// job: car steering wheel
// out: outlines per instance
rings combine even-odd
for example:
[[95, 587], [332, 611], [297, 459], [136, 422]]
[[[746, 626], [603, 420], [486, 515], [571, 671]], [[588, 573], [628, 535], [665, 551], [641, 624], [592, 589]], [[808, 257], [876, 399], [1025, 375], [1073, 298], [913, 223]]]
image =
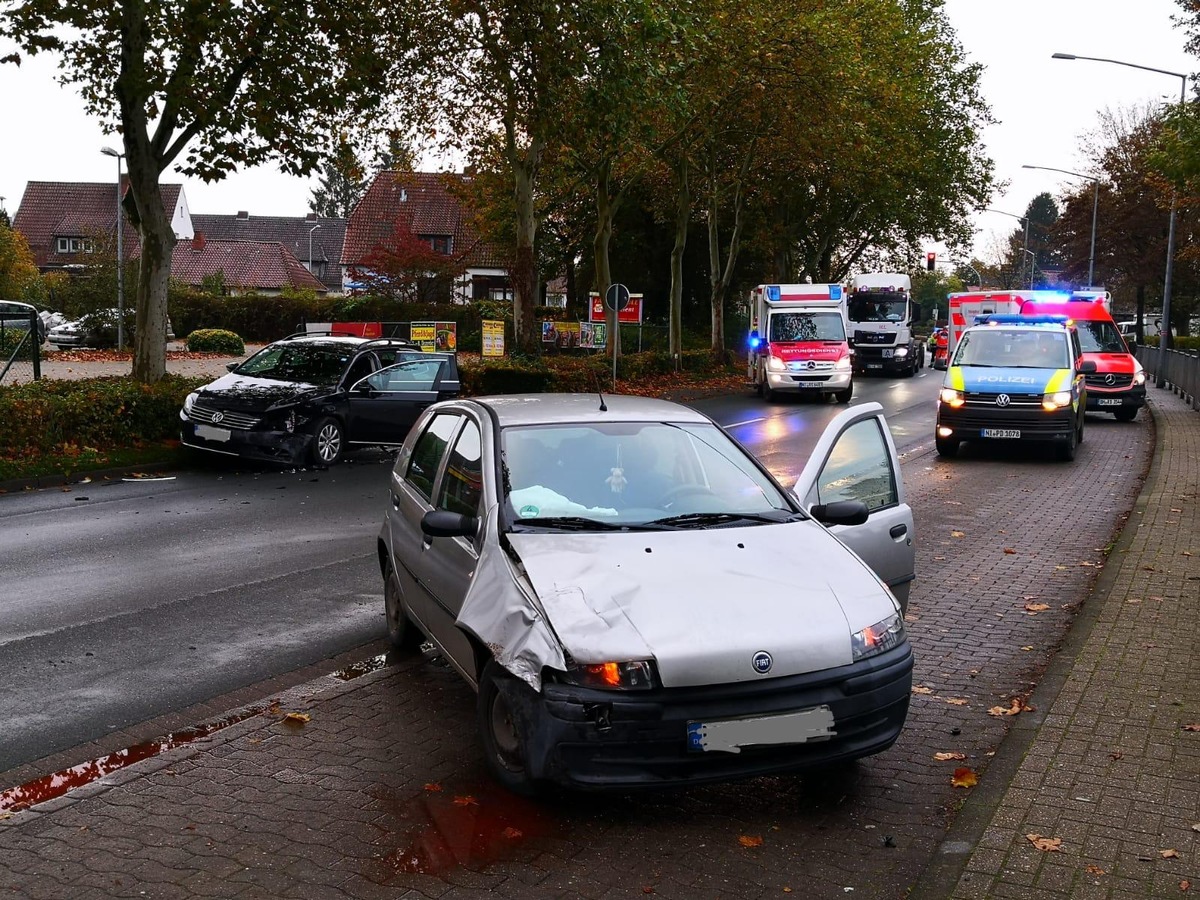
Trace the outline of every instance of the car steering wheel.
[[670, 510], [676, 501], [687, 496], [701, 496], [718, 497], [715, 493], [708, 488], [701, 485], [685, 484], [669, 489], [660, 499], [660, 504], [665, 510]]

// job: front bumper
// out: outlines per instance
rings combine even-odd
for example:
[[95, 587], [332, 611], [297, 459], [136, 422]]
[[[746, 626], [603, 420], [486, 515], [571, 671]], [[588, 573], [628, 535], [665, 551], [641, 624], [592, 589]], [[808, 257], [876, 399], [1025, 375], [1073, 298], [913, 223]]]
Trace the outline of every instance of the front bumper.
[[1138, 385], [1112, 390], [1106, 390], [1104, 386], [1097, 386], [1089, 384], [1087, 388], [1087, 398], [1086, 407], [1087, 411], [1106, 412], [1112, 412], [1122, 409], [1138, 409], [1145, 405], [1146, 391], [1144, 385]]
[[851, 369], [843, 370], [822, 370], [810, 373], [805, 371], [788, 370], [783, 372], [767, 371], [767, 387], [778, 392], [802, 392], [819, 391], [823, 393], [832, 393], [844, 390], [851, 386], [853, 374]]
[[[907, 353], [903, 356], [885, 355], [884, 348], [856, 345], [853, 366], [855, 372], [873, 374], [896, 374], [908, 371], [914, 363], [915, 354]], [[894, 353], [894, 348], [885, 348], [890, 352]]]
[[[529, 739], [526, 751], [531, 776], [582, 789], [656, 787], [703, 783], [794, 771], [863, 757], [886, 750], [898, 737], [906, 719], [912, 684], [913, 656], [908, 642], [892, 651], [833, 670], [732, 684], [620, 693], [546, 682], [540, 695], [524, 691]], [[687, 723], [784, 714], [827, 705], [834, 716], [834, 736], [806, 743], [743, 748], [740, 752], [688, 751]]]
[[984, 431], [1019, 431], [1019, 441], [1068, 442], [1076, 426], [1074, 412], [1070, 406], [1051, 411], [1042, 410], [1038, 394], [1038, 405], [1025, 408], [1002, 408], [998, 406], [965, 406], [955, 409], [939, 401], [936, 419], [936, 428], [939, 435], [942, 428], [950, 428], [954, 432], [944, 438], [954, 440], [986, 440], [1002, 443], [1015, 441], [1010, 437], [986, 437]]
[[192, 421], [181, 411], [181, 443], [188, 447], [224, 455], [294, 466], [302, 465], [308, 456], [312, 436], [304, 433], [275, 430], [217, 428]]

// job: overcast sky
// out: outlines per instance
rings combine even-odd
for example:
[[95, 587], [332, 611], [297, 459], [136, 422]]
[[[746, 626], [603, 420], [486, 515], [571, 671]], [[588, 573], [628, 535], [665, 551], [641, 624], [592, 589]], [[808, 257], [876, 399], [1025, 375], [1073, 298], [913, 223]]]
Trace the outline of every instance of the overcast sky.
[[[1200, 62], [1183, 52], [1184, 34], [1172, 26], [1171, 17], [1178, 7], [1174, 0], [1008, 0], [946, 0], [947, 13], [970, 57], [986, 66], [982, 89], [998, 121], [985, 135], [987, 150], [996, 163], [996, 177], [1009, 185], [992, 200], [991, 207], [1021, 215], [1032, 197], [1045, 190], [1055, 194], [1073, 180], [1057, 173], [1022, 169], [1025, 164], [1080, 171], [1087, 165], [1079, 146], [1082, 136], [1096, 127], [1099, 110], [1179, 99], [1180, 79], [1099, 62], [1051, 60], [1054, 51], [1107, 58], [1184, 73], [1200, 70]], [[11, 215], [15, 212], [27, 181], [115, 181], [116, 160], [99, 154], [101, 146], [115, 146], [114, 136], [103, 136], [97, 122], [87, 117], [76, 94], [57, 85], [54, 62], [44, 54], [19, 66], [0, 65], [0, 196]], [[247, 209], [252, 215], [304, 215], [314, 181], [294, 178], [263, 168], [246, 171], [211, 185], [167, 171], [163, 181], [183, 181], [192, 213], [227, 214]], [[979, 214], [976, 250], [985, 254], [996, 238], [1020, 224], [998, 213]], [[0, 58], [13, 47], [0, 39]]]

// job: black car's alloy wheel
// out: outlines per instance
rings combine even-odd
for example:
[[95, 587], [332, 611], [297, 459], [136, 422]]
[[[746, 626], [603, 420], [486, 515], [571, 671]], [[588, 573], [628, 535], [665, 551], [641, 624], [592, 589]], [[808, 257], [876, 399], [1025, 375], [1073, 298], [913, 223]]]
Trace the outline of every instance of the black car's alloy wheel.
[[344, 449], [345, 440], [341, 424], [334, 418], [324, 418], [317, 422], [313, 433], [312, 452], [315, 464], [328, 466], [333, 465], [341, 459]]

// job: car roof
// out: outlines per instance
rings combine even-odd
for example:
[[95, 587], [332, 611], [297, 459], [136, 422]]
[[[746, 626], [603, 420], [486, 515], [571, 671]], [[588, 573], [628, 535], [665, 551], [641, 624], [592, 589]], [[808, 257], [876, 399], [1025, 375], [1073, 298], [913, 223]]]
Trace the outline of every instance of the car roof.
[[314, 335], [310, 336], [292, 336], [273, 342], [277, 344], [296, 344], [324, 346], [349, 347], [353, 348], [368, 342], [364, 338], [353, 336], [329, 335]]
[[[708, 417], [686, 406], [661, 399], [603, 393], [547, 393], [486, 396], [472, 398], [473, 402], [486, 406], [492, 411], [501, 427], [531, 425], [588, 423], [609, 421], [620, 422], [671, 422], [710, 423]], [[606, 410], [601, 410], [601, 399]]]

